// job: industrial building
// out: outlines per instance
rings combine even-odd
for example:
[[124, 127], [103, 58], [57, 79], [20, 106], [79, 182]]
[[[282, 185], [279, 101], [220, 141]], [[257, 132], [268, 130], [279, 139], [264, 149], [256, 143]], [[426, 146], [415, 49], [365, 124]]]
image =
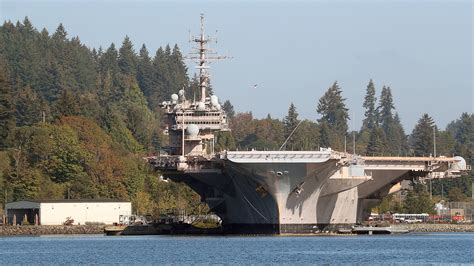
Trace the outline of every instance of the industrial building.
[[83, 199], [79, 200], [27, 200], [7, 203], [5, 208], [8, 224], [22, 224], [26, 216], [28, 224], [49, 225], [63, 225], [67, 220], [72, 221], [76, 225], [80, 224], [83, 225], [87, 223], [96, 223], [111, 224], [119, 222], [119, 215], [131, 215], [131, 202], [118, 200], [102, 199]]

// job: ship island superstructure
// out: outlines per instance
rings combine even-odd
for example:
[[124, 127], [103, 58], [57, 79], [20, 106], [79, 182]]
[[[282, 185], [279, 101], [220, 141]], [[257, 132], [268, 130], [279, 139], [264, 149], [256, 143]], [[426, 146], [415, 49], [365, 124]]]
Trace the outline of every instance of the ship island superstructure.
[[220, 217], [227, 232], [244, 233], [313, 233], [327, 226], [354, 224], [364, 219], [370, 212], [370, 208], [379, 202], [385, 196], [399, 189], [398, 185], [402, 180], [435, 176], [439, 178], [457, 176], [470, 169], [462, 157], [365, 157], [324, 148], [317, 151], [216, 151], [214, 147], [216, 134], [221, 131], [229, 131], [229, 126], [226, 115], [216, 95], [207, 95], [209, 61], [225, 58], [210, 52], [208, 44], [212, 39], [204, 35], [203, 15], [201, 15], [201, 31], [200, 36], [191, 40], [199, 45], [190, 57], [197, 62], [200, 76], [200, 100], [186, 98], [184, 89], [172, 95], [170, 100], [161, 104], [165, 114], [165, 132], [169, 138], [167, 154], [149, 157], [149, 161], [162, 176], [177, 182], [184, 182], [201, 196], [201, 200], [207, 203], [212, 211]]

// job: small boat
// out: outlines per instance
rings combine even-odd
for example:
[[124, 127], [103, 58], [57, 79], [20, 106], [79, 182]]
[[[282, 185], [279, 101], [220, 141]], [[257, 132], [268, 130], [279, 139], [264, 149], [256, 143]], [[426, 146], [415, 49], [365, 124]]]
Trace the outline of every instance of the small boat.
[[111, 226], [106, 226], [104, 229], [104, 233], [109, 236], [117, 235], [121, 235], [121, 234], [123, 231], [127, 226], [128, 225], [113, 225]]
[[358, 234], [366, 234], [370, 235], [375, 234], [400, 234], [409, 233], [409, 230], [405, 229], [390, 227], [392, 226], [384, 227], [363, 226], [356, 226], [358, 227], [353, 227], [352, 232]]

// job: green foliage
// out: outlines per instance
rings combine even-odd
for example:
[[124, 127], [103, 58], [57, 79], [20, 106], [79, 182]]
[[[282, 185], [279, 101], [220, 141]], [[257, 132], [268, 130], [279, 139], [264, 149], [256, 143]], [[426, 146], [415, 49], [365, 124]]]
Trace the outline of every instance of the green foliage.
[[373, 130], [378, 124], [378, 114], [377, 110], [375, 106], [376, 100], [377, 100], [375, 96], [375, 87], [373, 82], [372, 79], [369, 82], [368, 87], [367, 85], [366, 95], [364, 99], [363, 107], [365, 108], [365, 118], [363, 121], [363, 129]]
[[232, 120], [233, 119], [235, 115], [235, 111], [233, 106], [229, 100], [226, 100], [223, 105], [222, 107], [225, 112], [226, 112], [228, 119]]
[[432, 191], [433, 195], [447, 197], [450, 190], [454, 188], [458, 188], [463, 192], [464, 196], [471, 196], [472, 190], [472, 177], [467, 175], [468, 176], [462, 176], [457, 178], [447, 179], [436, 179], [432, 181]]
[[80, 108], [77, 95], [75, 95], [72, 91], [68, 89], [64, 89], [61, 93], [58, 99], [54, 104], [54, 115], [56, 119], [57, 119], [63, 116], [69, 116], [78, 115], [80, 112]]
[[379, 122], [381, 126], [384, 130], [386, 132], [388, 131], [390, 126], [393, 121], [393, 111], [395, 108], [393, 102], [393, 100], [390, 87], [383, 86], [380, 99], [380, 102], [377, 110], [379, 115]]
[[45, 101], [33, 90], [28, 86], [19, 89], [16, 94], [15, 99], [15, 109], [16, 125], [20, 127], [25, 126], [30, 126], [43, 120], [43, 116], [45, 120], [50, 117], [50, 112], [49, 107]]
[[420, 118], [411, 135], [412, 148], [414, 152], [415, 156], [427, 156], [433, 153], [433, 136], [434, 122], [432, 118], [427, 114], [423, 114], [422, 118]]
[[328, 147], [338, 150], [342, 150], [343, 148], [344, 137], [347, 133], [348, 128], [347, 121], [349, 119], [348, 110], [345, 105], [345, 100], [342, 96], [342, 91], [336, 81], [325, 93], [319, 100], [317, 111], [322, 117], [318, 120], [322, 125], [321, 128], [322, 145]]
[[463, 200], [467, 197], [463, 194], [463, 191], [458, 187], [452, 187], [448, 192], [448, 200], [452, 202], [458, 202], [465, 201]]
[[459, 155], [464, 157], [468, 163], [473, 164], [474, 150], [474, 114], [463, 113], [460, 118], [448, 124], [447, 129], [446, 129], [456, 141], [454, 148], [455, 153]]
[[406, 198], [404, 202], [404, 213], [431, 213], [431, 215], [434, 211], [434, 206], [433, 202], [429, 199], [429, 195], [426, 193], [420, 193], [418, 194], [411, 191], [409, 191], [406, 196]]
[[403, 207], [404, 213], [425, 213], [434, 214], [434, 202], [430, 198], [429, 194], [424, 186], [420, 184], [414, 184], [414, 188], [406, 194], [405, 199], [403, 203]]
[[402, 202], [396, 198], [393, 194], [392, 194], [383, 198], [381, 202], [376, 208], [376, 212], [380, 214], [383, 214], [391, 212], [392, 213], [402, 213], [404, 212], [402, 204]]
[[348, 128], [347, 123], [348, 118], [349, 120], [348, 110], [346, 107], [344, 102], [345, 100], [342, 96], [342, 91], [338, 85], [336, 81], [325, 93], [320, 99], [317, 107], [317, 111], [321, 116], [318, 122], [325, 122], [337, 133], [341, 135], [346, 134]]
[[319, 150], [320, 144], [319, 138], [320, 130], [317, 124], [311, 121], [307, 120], [303, 120], [298, 128], [295, 132], [293, 136], [293, 141], [290, 146], [292, 150], [300, 151], [311, 150]]
[[[131, 40], [127, 36], [118, 51], [113, 43], [105, 51], [86, 48], [77, 37], [69, 38], [66, 30], [61, 23], [51, 36], [45, 29], [40, 32], [35, 29], [26, 17], [22, 23], [5, 22], [0, 28], [0, 57], [4, 63], [0, 69], [0, 112], [2, 136], [13, 136], [8, 144], [2, 139], [9, 150], [0, 154], [0, 190], [1, 202], [29, 198], [58, 199], [67, 197], [76, 198], [111, 198], [132, 200], [141, 213], [146, 211], [136, 204], [136, 199], [152, 199], [149, 209], [181, 207], [191, 210], [200, 205], [200, 197], [182, 184], [169, 184], [156, 181], [156, 174], [151, 172], [142, 157], [145, 150], [154, 151], [160, 147], [163, 137], [158, 129], [161, 114], [155, 109], [157, 104], [188, 84], [187, 70], [178, 47], [159, 49], [155, 58], [150, 58], [144, 44], [136, 56]], [[181, 193], [171, 204], [166, 203], [159, 193], [174, 195]], [[229, 134], [223, 145], [232, 147], [232, 138]]]
[[365, 153], [370, 156], [379, 156], [383, 154], [386, 149], [385, 143], [386, 143], [385, 135], [383, 129], [378, 127], [379, 126], [376, 126], [370, 130], [370, 135], [369, 139]]
[[295, 139], [293, 135], [290, 138], [291, 133], [295, 130], [299, 123], [298, 114], [296, 110], [296, 108], [293, 103], [291, 103], [288, 112], [287, 116], [285, 117], [283, 121], [284, 127], [284, 136], [285, 140], [288, 139], [286, 146], [293, 147]]
[[8, 147], [11, 145], [12, 137], [13, 130], [15, 126], [15, 111], [12, 96], [12, 89], [5, 75], [5, 71], [4, 66], [0, 60], [0, 149]]
[[233, 150], [237, 149], [236, 148], [235, 141], [230, 131], [223, 131], [223, 132], [219, 132], [217, 135], [217, 140], [215, 144], [216, 151]]
[[127, 76], [135, 76], [136, 74], [137, 57], [133, 48], [133, 45], [128, 36], [126, 36], [119, 51], [118, 61], [117, 62], [121, 72], [122, 73]]

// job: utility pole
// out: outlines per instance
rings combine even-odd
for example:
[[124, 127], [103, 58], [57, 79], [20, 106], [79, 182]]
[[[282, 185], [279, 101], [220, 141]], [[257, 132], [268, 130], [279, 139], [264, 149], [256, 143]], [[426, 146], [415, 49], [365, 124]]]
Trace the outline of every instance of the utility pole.
[[185, 154], [185, 120], [184, 122], [185, 116], [185, 111], [183, 108], [182, 113], [182, 155], [184, 158]]
[[347, 153], [347, 137], [345, 134], [344, 139], [344, 153]]
[[429, 183], [430, 187], [430, 199], [432, 199], [432, 178], [430, 178], [430, 185]]
[[444, 197], [444, 187], [442, 182], [441, 184], [441, 197], [442, 201]]
[[356, 153], [356, 149], [355, 146], [356, 148], [355, 141], [355, 131], [353, 131], [353, 152], [354, 156]]
[[436, 157], [437, 156], [436, 151], [436, 126], [433, 126], [433, 145], [434, 157]]

